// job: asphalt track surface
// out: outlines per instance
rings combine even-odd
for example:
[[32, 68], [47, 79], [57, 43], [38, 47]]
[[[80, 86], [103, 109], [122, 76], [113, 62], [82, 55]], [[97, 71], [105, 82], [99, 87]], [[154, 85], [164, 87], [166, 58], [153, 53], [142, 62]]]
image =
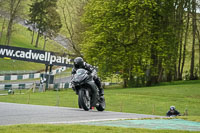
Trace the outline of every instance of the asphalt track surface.
[[140, 114], [128, 113], [116, 112], [106, 111], [100, 112], [95, 110], [85, 111], [81, 109], [75, 108], [62, 107], [50, 106], [33, 105], [23, 104], [8, 103], [0, 102], [0, 125], [5, 125], [26, 124], [74, 124], [86, 122], [103, 121], [115, 120], [130, 119], [154, 118], [160, 118], [163, 116], [148, 115]]

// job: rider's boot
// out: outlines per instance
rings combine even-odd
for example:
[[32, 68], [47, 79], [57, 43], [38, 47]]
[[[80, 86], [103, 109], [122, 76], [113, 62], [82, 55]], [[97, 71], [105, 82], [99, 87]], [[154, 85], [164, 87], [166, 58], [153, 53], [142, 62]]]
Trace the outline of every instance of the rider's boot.
[[104, 90], [101, 86], [99, 89], [99, 93], [100, 97], [103, 97], [104, 95]]
[[104, 96], [104, 90], [101, 82], [99, 78], [96, 78], [95, 82], [99, 89], [99, 96], [102, 97]]

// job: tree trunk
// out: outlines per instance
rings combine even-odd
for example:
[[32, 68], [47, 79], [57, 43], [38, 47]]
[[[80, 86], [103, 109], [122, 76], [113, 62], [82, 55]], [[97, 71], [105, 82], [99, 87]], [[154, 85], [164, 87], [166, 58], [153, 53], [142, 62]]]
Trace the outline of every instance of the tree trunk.
[[128, 83], [129, 81], [128, 86], [131, 87], [137, 86], [137, 84], [135, 80], [134, 79], [132, 72], [130, 70], [129, 79]]
[[178, 69], [178, 80], [182, 80], [181, 70], [181, 66], [182, 54], [182, 41], [183, 33], [181, 29], [180, 45], [179, 46], [179, 56]]
[[36, 42], [35, 47], [38, 47], [40, 34], [40, 31], [38, 31]]
[[9, 3], [9, 7], [10, 17], [9, 15], [10, 18], [8, 24], [6, 38], [6, 45], [9, 45], [10, 43], [11, 36], [12, 32], [12, 28], [14, 20], [16, 16], [16, 14], [20, 8], [19, 9], [21, 1], [22, 0], [10, 0]]
[[199, 42], [199, 78], [200, 76], [200, 40]]
[[196, 28], [196, 0], [192, 0], [192, 22], [193, 32], [193, 36], [192, 51], [191, 61], [190, 68], [190, 80], [194, 80], [195, 76], [194, 78], [194, 62], [195, 56], [194, 58], [195, 52], [195, 42]]
[[46, 35], [45, 37], [44, 35], [44, 41], [43, 50], [45, 50], [47, 39]]
[[152, 85], [150, 78], [151, 80], [151, 69], [149, 69], [151, 68], [147, 69], [146, 74], [146, 86], [151, 86], [151, 83]]
[[123, 80], [123, 88], [127, 88], [127, 83], [128, 81], [125, 77]]
[[181, 78], [182, 76], [185, 63], [186, 51], [187, 42], [188, 36], [189, 25], [190, 19], [190, 15], [189, 17], [190, 13], [190, 2], [188, 2], [188, 6], [187, 11], [188, 9], [187, 14], [186, 27], [185, 36], [183, 50], [182, 64], [181, 67]]
[[123, 88], [127, 88], [128, 86], [128, 77], [127, 73], [128, 73], [126, 69], [126, 67], [123, 71], [124, 75], [123, 73]]
[[13, 19], [10, 19], [8, 24], [6, 38], [6, 45], [9, 46], [11, 37], [12, 29], [13, 23]]
[[197, 35], [199, 43], [199, 77], [200, 75], [200, 34], [198, 28], [197, 29]]
[[172, 80], [172, 75], [170, 71], [167, 75], [167, 82], [171, 82]]
[[3, 36], [3, 35], [5, 23], [5, 18], [4, 18], [1, 31], [0, 38], [0, 44]]
[[183, 0], [181, 0], [179, 4], [179, 6], [177, 10], [178, 17], [177, 15], [178, 27], [179, 27], [178, 30], [179, 31], [178, 34], [179, 46], [178, 44], [177, 50], [177, 52], [179, 48], [178, 66], [179, 67], [174, 70], [178, 71], [176, 76], [175, 79], [175, 80], [179, 79], [177, 80], [182, 80], [181, 69], [182, 55], [183, 39], [183, 26], [184, 24], [183, 19], [184, 21], [183, 15], [185, 11], [184, 10], [184, 4]]
[[174, 79], [171, 80], [177, 80], [178, 75], [177, 74], [177, 65], [178, 64], [174, 63], [174, 76], [173, 74]]
[[31, 44], [33, 44], [34, 40], [35, 31], [33, 29], [32, 33], [32, 37]]
[[161, 82], [162, 80], [163, 74], [163, 70], [164, 72], [162, 65], [162, 59], [159, 59], [158, 70], [159, 71], [158, 74], [158, 82]]
[[151, 58], [152, 62], [151, 66], [152, 64], [151, 71], [151, 77], [150, 77], [152, 85], [153, 84], [157, 84], [158, 82], [158, 75], [157, 77], [158, 70], [157, 72], [158, 68], [157, 66], [158, 64], [158, 59], [154, 46], [152, 46], [151, 51]]

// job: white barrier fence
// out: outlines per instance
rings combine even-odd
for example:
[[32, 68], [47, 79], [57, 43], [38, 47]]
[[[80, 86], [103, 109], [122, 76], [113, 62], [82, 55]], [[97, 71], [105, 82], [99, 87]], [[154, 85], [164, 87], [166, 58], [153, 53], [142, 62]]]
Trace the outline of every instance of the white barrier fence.
[[[29, 79], [33, 79], [40, 78], [41, 73], [28, 73], [30, 74], [25, 74], [11, 75], [4, 75], [0, 76], [0, 81], [5, 81], [12, 80], [10, 81], [15, 80], [20, 80]], [[51, 74], [54, 75], [61, 72], [66, 70], [68, 68], [64, 67], [59, 67], [61, 68], [58, 68], [54, 70], [53, 70]]]

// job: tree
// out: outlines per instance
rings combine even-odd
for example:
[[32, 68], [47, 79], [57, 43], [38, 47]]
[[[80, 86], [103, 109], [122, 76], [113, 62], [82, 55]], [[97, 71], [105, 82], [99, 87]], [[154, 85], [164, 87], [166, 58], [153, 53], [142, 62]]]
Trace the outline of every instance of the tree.
[[6, 19], [4, 17], [1, 30], [0, 35], [0, 44], [3, 36], [5, 25]]
[[[1, 42], [4, 30], [5, 24], [5, 19], [4, 17], [1, 30], [0, 35], [0, 44]], [[2, 9], [4, 5], [4, 1], [0, 1], [0, 9]]]
[[192, 0], [192, 33], [193, 37], [192, 48], [192, 53], [190, 54], [192, 54], [191, 58], [190, 71], [190, 80], [194, 80], [195, 79], [194, 72], [194, 60], [195, 56], [194, 58], [195, 52], [195, 48], [194, 50], [195, 46], [196, 32], [197, 27], [196, 22], [196, 0]]
[[[181, 80], [187, 54], [188, 36], [190, 36], [190, 26], [192, 26], [193, 32], [192, 31], [193, 41], [190, 75], [191, 76], [194, 70], [194, 57], [195, 51], [194, 47], [196, 34], [199, 34], [196, 22], [196, 0], [178, 0], [174, 1], [164, 0], [125, 0], [127, 1], [121, 0], [116, 1], [114, 0], [107, 1], [97, 0], [90, 0], [87, 5], [83, 17], [83, 21], [85, 24], [84, 40], [82, 43], [82, 49], [84, 57], [92, 64], [97, 65], [99, 68], [101, 77], [106, 77], [115, 74], [117, 71], [124, 80], [124, 87], [131, 86], [150, 85], [165, 81]], [[192, 25], [190, 22], [190, 17], [192, 13]]]
[[[200, 35], [198, 27], [197, 30], [197, 35], [199, 43], [199, 52], [198, 50], [199, 54], [199, 60], [198, 64], [199, 68], [198, 66], [199, 74], [199, 79], [200, 77]], [[197, 5], [198, 11], [200, 8], [200, 2], [198, 0]], [[199, 22], [198, 20], [197, 22]]]
[[[177, 70], [178, 68], [177, 73], [177, 78], [178, 80], [182, 80], [181, 62], [185, 61], [184, 60], [184, 57], [181, 56], [184, 56], [184, 52], [185, 52], [183, 48], [184, 47], [185, 49], [186, 43], [183, 47], [183, 42], [184, 28], [185, 12], [184, 8], [185, 10], [185, 8], [190, 9], [186, 6], [190, 5], [188, 1], [182, 0], [180, 0], [179, 3], [177, 1], [176, 15], [177, 13], [176, 18], [176, 25], [177, 23], [176, 27], [178, 27], [177, 32], [177, 36], [179, 41], [178, 42], [179, 52], [178, 65], [176, 66], [178, 66]], [[188, 32], [187, 30], [189, 29], [186, 29], [186, 33]]]
[[125, 1], [121, 0], [117, 1], [111, 0], [113, 1], [90, 1], [86, 8], [86, 12], [84, 16], [84, 20], [87, 26], [85, 34], [84, 46], [84, 54], [91, 63], [97, 62], [102, 71], [102, 75], [105, 75], [109, 73], [114, 73], [119, 70], [124, 81], [124, 88], [128, 85], [135, 85], [137, 86], [141, 84], [147, 83], [147, 85], [155, 84], [164, 80], [170, 81], [176, 78], [176, 65], [178, 54], [178, 50], [181, 43], [182, 35], [183, 21], [182, 19], [184, 11], [183, 12], [184, 5], [183, 1], [176, 1], [179, 3], [174, 3], [174, 1], [163, 0], [143, 1], [139, 0], [129, 1]]
[[38, 43], [42, 28], [42, 24], [44, 17], [43, 17], [45, 14], [43, 10], [45, 10], [42, 7], [42, 1], [35, 0], [30, 6], [29, 13], [30, 11], [29, 15], [29, 19], [28, 24], [30, 24], [33, 26], [31, 27], [33, 31], [32, 41], [34, 36], [34, 31], [36, 30], [38, 33], [36, 41], [35, 47], [38, 47]]
[[[46, 37], [44, 38], [48, 37], [50, 38], [57, 33], [58, 33], [62, 26], [59, 14], [58, 13], [56, 10], [57, 6], [56, 5], [57, 0], [35, 0], [32, 4], [31, 6], [30, 4], [29, 24], [31, 24], [36, 27], [38, 33], [36, 41], [35, 47], [38, 47], [39, 41], [39, 37], [43, 35]], [[44, 48], [45, 48], [46, 41], [45, 41], [43, 49]]]
[[[124, 87], [133, 84], [139, 85], [145, 73], [146, 68], [149, 64], [149, 57], [148, 53], [150, 49], [149, 43], [150, 39], [149, 34], [149, 30], [151, 27], [151, 20], [152, 20], [150, 12], [153, 10], [152, 5], [155, 2], [146, 1], [143, 3], [140, 1], [117, 1], [111, 0], [113, 1], [90, 1], [86, 8], [86, 12], [84, 20], [88, 26], [85, 35], [85, 39], [83, 45], [84, 56], [92, 63], [96, 63], [98, 66], [100, 71], [100, 75], [106, 75], [113, 74], [118, 71], [121, 75], [124, 81]], [[142, 51], [145, 49], [147, 51]]]
[[45, 50], [45, 46], [46, 44], [47, 38], [51, 38], [57, 35], [57, 32], [58, 34], [62, 26], [61, 19], [59, 13], [55, 10], [57, 9], [56, 2], [58, 1], [55, 1], [55, 3], [53, 3], [47, 7], [49, 8], [45, 9], [47, 10], [47, 26], [46, 30], [47, 29], [44, 33], [45, 42], [44, 43], [43, 50]]
[[190, 5], [190, 0], [188, 0], [187, 3], [187, 10], [186, 23], [185, 36], [184, 40], [183, 53], [182, 59], [181, 72], [179, 78], [180, 79], [181, 78], [182, 80], [182, 76], [185, 63], [186, 53], [186, 48], [188, 41], [188, 33], [189, 29], [190, 15], [190, 8], [191, 10]]
[[10, 1], [6, 1], [7, 7], [8, 5], [9, 17], [8, 24], [6, 36], [6, 45], [9, 45], [10, 43], [10, 41], [12, 33], [13, 25], [15, 18], [19, 15], [23, 8], [22, 9], [22, 4], [24, 0], [8, 0]]
[[64, 27], [64, 32], [62, 33], [66, 34], [66, 36], [68, 39], [70, 43], [69, 44], [73, 53], [74, 53], [78, 56], [82, 56], [81, 51], [80, 43], [81, 43], [83, 39], [82, 38], [82, 34], [80, 34], [84, 31], [84, 27], [85, 27], [81, 21], [81, 18], [79, 18], [83, 15], [84, 11], [84, 7], [87, 2], [87, 0], [78, 0], [74, 1], [70, 0], [67, 0], [63, 1], [59, 1], [59, 9], [61, 13], [63, 20], [62, 18], [62, 22]]

